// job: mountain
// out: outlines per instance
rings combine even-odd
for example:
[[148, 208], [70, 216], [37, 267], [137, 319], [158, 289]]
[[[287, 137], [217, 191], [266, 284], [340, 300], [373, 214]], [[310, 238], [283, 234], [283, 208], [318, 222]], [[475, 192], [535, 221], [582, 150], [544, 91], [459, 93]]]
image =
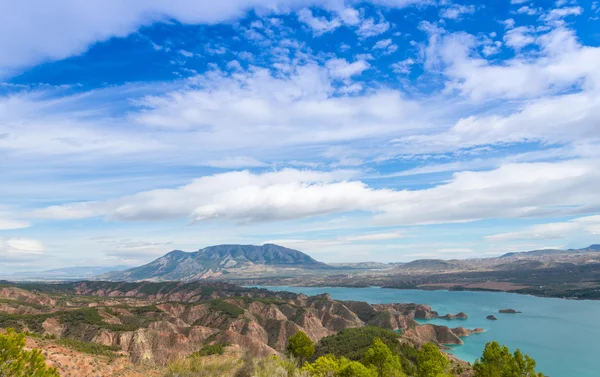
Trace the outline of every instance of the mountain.
[[504, 254], [499, 258], [516, 257], [544, 256], [563, 254], [572, 254], [581, 253], [596, 252], [600, 252], [600, 244], [594, 244], [585, 248], [579, 249], [570, 249], [566, 250], [558, 249], [545, 249], [537, 250], [522, 252], [512, 252]]
[[315, 260], [309, 256], [299, 251], [272, 244], [266, 244], [261, 246], [251, 245], [220, 245], [208, 247], [194, 252], [175, 250], [145, 265], [123, 271], [113, 272], [99, 276], [100, 279], [130, 281], [151, 280], [156, 281], [177, 280], [188, 281], [206, 278], [217, 277], [233, 273], [238, 277], [263, 275], [274, 275], [297, 270], [308, 270], [331, 269], [331, 267]]

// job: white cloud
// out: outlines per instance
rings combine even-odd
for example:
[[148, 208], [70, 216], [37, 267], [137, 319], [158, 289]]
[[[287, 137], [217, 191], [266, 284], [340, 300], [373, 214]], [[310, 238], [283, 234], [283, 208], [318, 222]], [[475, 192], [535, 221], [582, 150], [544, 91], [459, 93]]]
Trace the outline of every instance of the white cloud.
[[0, 264], [0, 267], [7, 267], [1, 265], [5, 263], [18, 263], [29, 262], [39, 257], [39, 255], [43, 254], [44, 248], [43, 243], [37, 240], [25, 238], [0, 238], [0, 259], [4, 263]]
[[345, 24], [350, 25], [356, 25], [360, 23], [361, 19], [360, 14], [356, 9], [352, 8], [344, 8], [344, 9], [338, 12], [338, 14], [341, 19]]
[[587, 140], [592, 143], [600, 141], [600, 129], [596, 126], [600, 120], [600, 115], [596, 110], [600, 104], [600, 96], [586, 93], [577, 93], [545, 98], [527, 103], [521, 111], [505, 116], [496, 115], [472, 116], [461, 119], [448, 131], [430, 135], [411, 136], [396, 140], [407, 148], [413, 147], [414, 152], [443, 152], [478, 146], [528, 142], [559, 143], [563, 144], [576, 142], [580, 140]]
[[394, 72], [398, 74], [410, 74], [412, 67], [415, 63], [414, 59], [408, 58], [406, 59], [401, 61], [393, 64], [391, 66]]
[[389, 46], [391, 45], [392, 41], [391, 39], [382, 39], [384, 40], [379, 40], [373, 47], [373, 49], [385, 49]]
[[330, 20], [324, 17], [315, 17], [310, 9], [306, 8], [298, 11], [298, 20], [308, 25], [312, 29], [314, 33], [318, 35], [335, 30], [337, 28], [343, 24], [339, 19], [335, 18]]
[[348, 61], [344, 59], [337, 58], [327, 61], [326, 66], [329, 70], [332, 77], [345, 79], [357, 75], [361, 74], [365, 70], [369, 69], [370, 65], [364, 60], [358, 60], [352, 63], [348, 63]]
[[[94, 161], [118, 163], [124, 159], [131, 163], [186, 163], [196, 165], [201, 162], [218, 160], [239, 155], [261, 160], [260, 151], [278, 150], [288, 157], [291, 145], [312, 145], [334, 140], [354, 140], [401, 133], [403, 129], [415, 127], [420, 112], [415, 101], [405, 99], [401, 92], [382, 89], [357, 97], [337, 94], [331, 82], [359, 74], [370, 66], [364, 61], [331, 60], [325, 68], [313, 64], [292, 67], [286, 76], [251, 66], [248, 71], [233, 73], [214, 71], [165, 87], [166, 92], [140, 98], [135, 87], [120, 88], [114, 91], [98, 91], [70, 97], [48, 98], [51, 94], [33, 92], [0, 98], [0, 149], [14, 162], [8, 166], [13, 170], [40, 159], [64, 166], [77, 166]], [[132, 96], [135, 108], [123, 118], [104, 116], [103, 111], [109, 104], [98, 108], [95, 97], [115, 96], [115, 102], [123, 102], [123, 95]]]
[[173, 249], [171, 242], [152, 242], [129, 239], [118, 240], [108, 239], [101, 242], [104, 247], [104, 252], [106, 255], [120, 258], [136, 258], [147, 259], [153, 256], [157, 257], [165, 254]]
[[532, 44], [536, 41], [535, 34], [535, 29], [530, 26], [521, 26], [508, 30], [503, 37], [505, 44], [517, 50]]
[[[50, 4], [41, 0], [25, 3], [17, 2], [8, 2], [0, 15], [0, 70], [7, 74], [15, 73], [20, 68], [37, 64], [45, 61], [62, 59], [85, 52], [90, 45], [114, 37], [124, 37], [134, 32], [142, 26], [172, 20], [185, 24], [211, 24], [231, 21], [243, 17], [248, 11], [253, 10], [260, 14], [277, 13], [285, 13], [311, 6], [340, 10], [341, 17], [348, 23], [356, 22], [357, 16], [355, 12], [340, 5], [340, 1], [330, 0], [275, 0], [266, 2], [262, 0], [234, 0], [218, 2], [205, 0], [141, 1], [91, 0], [84, 3], [74, 0], [59, 0]], [[371, 3], [397, 8], [432, 3], [428, 0], [372, 0]]]
[[377, 23], [373, 18], [368, 18], [362, 23], [356, 33], [362, 38], [366, 38], [375, 36], [386, 32], [390, 27], [390, 23], [383, 20]]
[[475, 13], [475, 5], [467, 5], [453, 4], [448, 7], [440, 11], [440, 17], [448, 19], [457, 20], [461, 19], [464, 15], [471, 14]]
[[543, 21], [550, 22], [556, 21], [571, 16], [577, 16], [584, 12], [582, 7], [576, 6], [571, 7], [557, 8], [551, 10], [546, 14], [540, 17]]
[[528, 6], [521, 6], [516, 12], [520, 14], [524, 14], [532, 16], [538, 14], [538, 9], [532, 8]]
[[600, 216], [588, 216], [573, 219], [568, 221], [533, 225], [524, 230], [520, 231], [497, 234], [485, 237], [491, 241], [502, 241], [525, 240], [541, 240], [560, 239], [569, 237], [581, 232], [593, 235], [600, 235]]
[[[558, 27], [536, 38], [535, 42], [541, 53], [537, 57], [521, 56], [499, 62], [490, 62], [472, 53], [480, 44], [476, 37], [465, 33], [446, 34], [436, 28], [431, 32], [430, 43], [426, 50], [426, 68], [437, 70], [441, 69], [450, 80], [446, 88], [459, 91], [475, 100], [508, 98], [517, 99], [546, 95], [575, 86], [597, 87], [600, 82], [600, 76], [597, 69], [597, 61], [600, 61], [600, 48], [581, 46], [573, 30]], [[509, 29], [507, 41], [521, 47], [532, 40], [523, 31], [513, 34]]]
[[179, 53], [184, 56], [187, 57], [193, 57], [194, 55], [194, 53], [181, 49], [183, 50], [179, 50]]
[[267, 166], [267, 164], [257, 159], [252, 157], [242, 156], [237, 156], [235, 157], [230, 157], [219, 160], [214, 160], [208, 161], [202, 164], [202, 165], [219, 168], [232, 169], [246, 168], [257, 167], [263, 167]]
[[404, 235], [399, 232], [384, 232], [380, 233], [372, 233], [360, 235], [352, 236], [341, 237], [340, 239], [346, 242], [363, 242], [382, 241], [402, 238]]
[[28, 222], [20, 220], [9, 219], [0, 217], [0, 230], [10, 230], [26, 228], [30, 226]]
[[536, 163], [506, 164], [492, 171], [456, 173], [451, 181], [431, 188], [411, 191], [372, 188], [360, 181], [350, 180], [354, 173], [346, 171], [322, 172], [290, 170], [259, 174], [253, 174], [246, 171], [218, 174], [197, 179], [190, 184], [173, 189], [159, 189], [101, 202], [79, 203], [56, 206], [30, 213], [32, 217], [79, 218], [87, 211], [88, 216], [102, 216], [108, 219], [124, 221], [151, 221], [187, 217], [194, 221], [224, 220], [244, 223], [253, 222], [297, 219], [328, 214], [362, 211], [373, 214], [373, 221], [380, 225], [407, 225], [471, 221], [487, 218], [524, 218], [568, 215], [600, 210], [600, 200], [595, 189], [600, 183], [600, 173], [597, 160], [573, 160], [556, 163]]

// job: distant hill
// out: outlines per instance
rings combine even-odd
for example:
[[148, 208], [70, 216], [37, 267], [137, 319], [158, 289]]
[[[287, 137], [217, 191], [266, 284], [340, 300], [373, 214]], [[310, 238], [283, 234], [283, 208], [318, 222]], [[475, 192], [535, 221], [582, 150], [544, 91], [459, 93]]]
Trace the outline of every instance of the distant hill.
[[529, 251], [521, 252], [512, 252], [504, 254], [499, 258], [518, 257], [546, 256], [552, 255], [563, 254], [585, 253], [588, 252], [600, 252], [600, 244], [596, 244], [580, 249], [570, 249], [566, 250], [558, 249], [545, 249]]
[[331, 267], [299, 251], [272, 244], [266, 244], [261, 246], [251, 245], [220, 245], [208, 247], [194, 252], [186, 252], [179, 250], [175, 250], [145, 265], [123, 271], [113, 272], [99, 276], [100, 279], [131, 281], [152, 280], [156, 281], [175, 280], [188, 281], [214, 277], [220, 277], [234, 273], [238, 276], [269, 274], [288, 269], [312, 270], [325, 269], [331, 269]]
[[438, 271], [443, 270], [447, 270], [455, 268], [456, 266], [453, 261], [449, 261], [438, 259], [420, 259], [397, 266], [397, 269], [404, 270], [436, 270]]

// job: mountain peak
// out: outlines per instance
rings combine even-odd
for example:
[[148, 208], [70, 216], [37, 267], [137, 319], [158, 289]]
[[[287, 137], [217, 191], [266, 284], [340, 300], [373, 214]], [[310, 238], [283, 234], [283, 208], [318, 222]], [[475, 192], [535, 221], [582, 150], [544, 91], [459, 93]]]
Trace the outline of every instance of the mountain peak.
[[267, 270], [272, 274], [277, 274], [279, 269], [321, 269], [330, 267], [325, 264], [316, 260], [304, 253], [275, 244], [268, 243], [261, 246], [253, 245], [224, 244], [206, 247], [195, 252], [186, 252], [179, 250], [175, 250], [145, 265], [120, 272], [111, 273], [102, 277], [114, 280], [194, 280], [218, 277], [227, 274], [234, 273], [252, 274], [252, 271], [261, 273]]

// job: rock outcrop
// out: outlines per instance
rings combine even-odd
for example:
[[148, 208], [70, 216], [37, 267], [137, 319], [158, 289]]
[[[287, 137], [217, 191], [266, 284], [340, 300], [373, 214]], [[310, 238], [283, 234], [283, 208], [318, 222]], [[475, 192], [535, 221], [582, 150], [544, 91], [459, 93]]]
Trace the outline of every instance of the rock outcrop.
[[510, 314], [514, 314], [521, 313], [521, 312], [514, 309], [503, 309], [499, 310], [499, 313]]
[[460, 337], [464, 337], [469, 336], [476, 333], [481, 333], [485, 331], [481, 328], [469, 329], [467, 329], [463, 327], [457, 327], [452, 329], [452, 332], [456, 335]]
[[455, 319], [467, 319], [468, 317], [464, 312], [460, 312], [455, 315], [449, 314], [439, 317], [441, 319], [450, 319], [448, 320]]
[[372, 306], [379, 311], [392, 311], [392, 312], [407, 318], [414, 319], [449, 319], [447, 320], [456, 319], [466, 319], [469, 317], [464, 312], [460, 312], [454, 315], [452, 314], [446, 314], [441, 316], [428, 305], [409, 303], [410, 304], [398, 303], [392, 304], [377, 304]]
[[491, 320], [497, 320], [497, 318], [493, 315], [488, 315], [486, 318], [486, 319]]

